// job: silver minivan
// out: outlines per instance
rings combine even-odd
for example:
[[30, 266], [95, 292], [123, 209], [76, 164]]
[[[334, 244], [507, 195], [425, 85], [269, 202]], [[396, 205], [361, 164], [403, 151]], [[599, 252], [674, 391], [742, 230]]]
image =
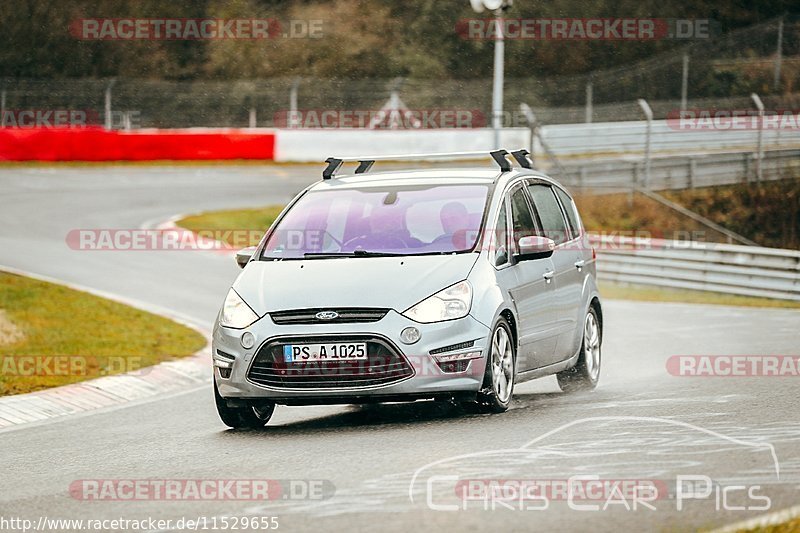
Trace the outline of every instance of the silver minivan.
[[[322, 180], [304, 189], [283, 211], [256, 247], [240, 251], [236, 258], [243, 270], [228, 293], [213, 330], [214, 393], [221, 420], [230, 427], [256, 427], [266, 425], [277, 404], [299, 405], [409, 401], [424, 399], [456, 401], [485, 412], [503, 412], [509, 407], [515, 384], [555, 373], [563, 391], [590, 390], [598, 385], [603, 319], [596, 278], [594, 250], [588, 244], [577, 208], [565, 188], [531, 167], [526, 150], [490, 152], [499, 169], [456, 168], [369, 172], [377, 158], [329, 158]], [[354, 174], [337, 175], [344, 161], [358, 161]]]

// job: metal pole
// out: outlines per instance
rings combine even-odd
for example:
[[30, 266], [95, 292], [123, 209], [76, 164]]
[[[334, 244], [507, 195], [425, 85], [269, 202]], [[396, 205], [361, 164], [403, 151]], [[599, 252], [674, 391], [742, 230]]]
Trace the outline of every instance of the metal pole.
[[637, 102], [645, 115], [646, 119], [646, 133], [645, 156], [645, 172], [644, 187], [648, 188], [650, 183], [651, 173], [651, 136], [653, 113], [649, 105], [645, 99], [638, 99]]
[[6, 104], [6, 91], [4, 88], [0, 94], [0, 127], [5, 127], [5, 122], [6, 114], [5, 116]]
[[687, 107], [688, 81], [689, 63], [689, 57], [688, 53], [684, 53], [683, 58], [682, 76], [681, 97], [681, 110], [685, 110]]
[[300, 78], [296, 78], [292, 83], [290, 88], [289, 109], [289, 116], [288, 127], [294, 127], [298, 124], [299, 118], [297, 114], [298, 112], [298, 90], [300, 82]]
[[778, 31], [777, 46], [775, 63], [774, 70], [774, 90], [777, 92], [780, 88], [781, 65], [782, 61], [782, 51], [783, 29], [783, 18], [781, 18], [779, 22]]
[[257, 124], [257, 114], [256, 109], [255, 107], [251, 107], [249, 111], [249, 128], [256, 128]]
[[755, 105], [758, 111], [758, 126], [757, 149], [757, 157], [756, 176], [759, 183], [762, 179], [762, 169], [763, 149], [762, 151], [763, 131], [764, 105], [761, 98], [755, 93], [751, 93], [751, 99]]
[[500, 148], [500, 130], [502, 126], [503, 110], [503, 93], [504, 71], [504, 38], [502, 24], [502, 10], [495, 11], [496, 33], [496, 38], [494, 48], [494, 63], [493, 86], [492, 113], [492, 121], [494, 132], [494, 148]]
[[587, 81], [586, 88], [586, 95], [585, 118], [585, 123], [592, 123], [593, 113], [593, 83], [591, 78]]

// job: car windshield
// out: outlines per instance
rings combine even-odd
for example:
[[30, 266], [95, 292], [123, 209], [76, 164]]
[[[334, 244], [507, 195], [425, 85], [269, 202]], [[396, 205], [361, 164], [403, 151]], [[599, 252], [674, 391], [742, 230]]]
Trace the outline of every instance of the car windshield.
[[463, 252], [472, 250], [478, 237], [488, 192], [488, 185], [389, 186], [310, 191], [300, 198], [280, 221], [265, 246], [262, 259], [295, 259], [339, 256], [410, 255]]

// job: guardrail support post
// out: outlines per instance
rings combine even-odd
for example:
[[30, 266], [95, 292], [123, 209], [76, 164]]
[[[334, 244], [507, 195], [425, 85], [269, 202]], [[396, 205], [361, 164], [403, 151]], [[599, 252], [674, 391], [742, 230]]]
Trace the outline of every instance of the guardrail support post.
[[112, 88], [116, 80], [112, 79], [109, 83], [106, 89], [105, 94], [104, 116], [105, 122], [105, 129], [109, 130], [112, 129], [113, 124], [112, 119]]
[[299, 124], [298, 109], [298, 90], [301, 79], [297, 78], [293, 80], [290, 88], [289, 103], [289, 114], [288, 127], [295, 127]]
[[751, 93], [751, 99], [755, 105], [758, 111], [758, 126], [757, 149], [757, 157], [756, 176], [757, 182], [762, 181], [762, 177], [763, 141], [763, 131], [764, 109], [764, 105], [757, 93]]
[[0, 128], [4, 127], [5, 121], [6, 97], [6, 91], [4, 88], [0, 93]]
[[781, 69], [782, 57], [782, 52], [783, 30], [784, 23], [783, 18], [781, 18], [778, 25], [777, 44], [776, 56], [774, 68], [774, 79], [773, 90], [778, 93], [780, 86]]
[[688, 188], [693, 189], [694, 187], [695, 178], [696, 172], [696, 162], [694, 158], [690, 156], [689, 161]]
[[751, 154], [747, 153], [743, 153], [744, 171], [744, 183], [749, 183], [751, 180]]
[[586, 98], [585, 119], [585, 123], [592, 123], [593, 115], [593, 83], [590, 77], [586, 85]]
[[645, 115], [646, 119], [645, 163], [645, 172], [644, 187], [649, 189], [651, 173], [651, 138], [653, 114], [652, 110], [645, 99], [638, 99], [637, 102]]
[[682, 72], [681, 99], [681, 110], [686, 110], [687, 106], [688, 84], [689, 61], [689, 57], [688, 53], [684, 53], [683, 57]]

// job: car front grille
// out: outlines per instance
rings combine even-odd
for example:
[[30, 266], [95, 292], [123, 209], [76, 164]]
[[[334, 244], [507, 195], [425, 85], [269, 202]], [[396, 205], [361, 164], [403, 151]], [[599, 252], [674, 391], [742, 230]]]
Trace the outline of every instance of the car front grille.
[[[363, 323], [376, 322], [380, 320], [388, 313], [389, 309], [367, 308], [350, 308], [330, 309], [317, 308], [313, 309], [301, 309], [275, 312], [269, 314], [273, 322], [278, 325], [297, 325], [320, 324]], [[325, 319], [317, 318], [317, 314], [321, 312], [330, 312], [332, 311], [339, 315], [331, 319]]]
[[[277, 388], [296, 389], [337, 388], [351, 388], [377, 386], [392, 384], [412, 376], [415, 372], [406, 359], [386, 340], [375, 336], [354, 335], [348, 336], [284, 338], [272, 340], [260, 348], [248, 372], [248, 379], [255, 384]], [[310, 342], [317, 343], [366, 342], [368, 358], [364, 360], [340, 361], [284, 362], [283, 344], [301, 344]]]

